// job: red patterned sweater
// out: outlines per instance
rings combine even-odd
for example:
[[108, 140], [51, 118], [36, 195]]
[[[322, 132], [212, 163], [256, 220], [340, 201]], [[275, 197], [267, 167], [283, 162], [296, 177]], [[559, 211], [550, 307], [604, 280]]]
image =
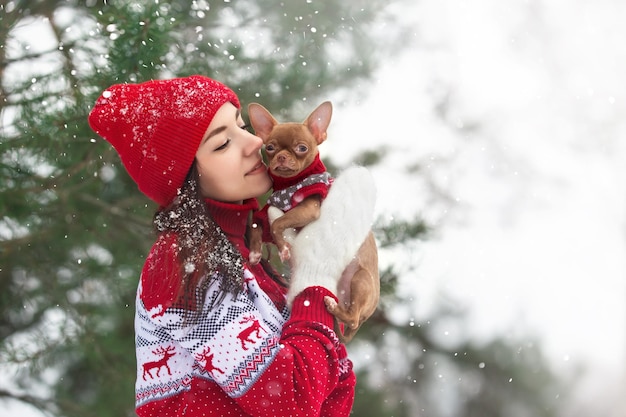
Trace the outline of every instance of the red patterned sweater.
[[[175, 252], [176, 238], [170, 233], [159, 237], [146, 260], [137, 293], [135, 322], [137, 363], [136, 408], [138, 416], [290, 416], [314, 416], [331, 417], [348, 416], [352, 406], [356, 380], [344, 346], [340, 344], [333, 330], [333, 318], [324, 305], [323, 297], [332, 293], [321, 287], [309, 287], [297, 296], [290, 312], [285, 303], [285, 290], [275, 283], [259, 265], [244, 268], [244, 290], [235, 298], [229, 295], [219, 304], [210, 309], [210, 303], [217, 295], [217, 288], [209, 287], [202, 317], [192, 325], [184, 323], [182, 311], [171, 306], [180, 280]], [[248, 259], [248, 250], [243, 241], [249, 211], [256, 208], [256, 200], [248, 200], [241, 206], [206, 200], [212, 215], [233, 244], [240, 250], [244, 259]]]
[[306, 198], [317, 194], [321, 200], [325, 199], [334, 180], [327, 171], [325, 166], [321, 160], [318, 153], [313, 162], [300, 173], [292, 177], [280, 177], [273, 174], [269, 173], [273, 181], [273, 192], [269, 197], [266, 205], [260, 210], [255, 212], [253, 218], [254, 222], [261, 226], [263, 231], [263, 241], [268, 242], [273, 241], [270, 231], [270, 225], [268, 215], [268, 208], [272, 206], [276, 207], [285, 212], [296, 206]]

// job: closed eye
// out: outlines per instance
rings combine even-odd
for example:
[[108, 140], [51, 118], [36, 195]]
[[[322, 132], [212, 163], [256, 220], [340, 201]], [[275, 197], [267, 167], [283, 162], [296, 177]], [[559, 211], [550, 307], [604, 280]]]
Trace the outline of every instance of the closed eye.
[[225, 142], [214, 150], [215, 151], [219, 151], [224, 149], [227, 148], [231, 141], [231, 139], [227, 138]]

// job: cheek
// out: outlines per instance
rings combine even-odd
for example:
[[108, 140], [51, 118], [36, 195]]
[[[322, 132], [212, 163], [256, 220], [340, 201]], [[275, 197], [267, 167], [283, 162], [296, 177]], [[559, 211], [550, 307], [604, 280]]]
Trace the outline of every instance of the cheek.
[[199, 184], [204, 197], [215, 198], [214, 193], [220, 193], [220, 189], [228, 179], [228, 172], [227, 172], [215, 163], [203, 163], [202, 161], [198, 161]]
[[218, 201], [233, 202], [242, 199], [241, 193], [246, 191], [246, 183], [239, 177], [238, 173], [233, 164], [224, 164], [222, 165], [214, 164], [202, 170], [199, 166], [200, 180], [200, 188], [203, 196]]

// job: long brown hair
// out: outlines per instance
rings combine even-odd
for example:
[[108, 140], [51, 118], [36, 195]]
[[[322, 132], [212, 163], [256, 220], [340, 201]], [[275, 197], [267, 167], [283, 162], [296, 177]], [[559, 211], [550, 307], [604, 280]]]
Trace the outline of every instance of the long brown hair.
[[197, 316], [201, 311], [209, 286], [214, 282], [218, 282], [220, 290], [219, 296], [212, 301], [219, 304], [228, 293], [237, 296], [242, 289], [243, 281], [243, 267], [244, 261], [241, 254], [228, 239], [212, 218], [200, 192], [198, 171], [194, 162], [179, 193], [170, 205], [158, 211], [154, 217], [154, 227], [158, 233], [174, 232], [177, 237], [177, 255], [181, 282], [174, 306], [182, 308], [188, 315]]

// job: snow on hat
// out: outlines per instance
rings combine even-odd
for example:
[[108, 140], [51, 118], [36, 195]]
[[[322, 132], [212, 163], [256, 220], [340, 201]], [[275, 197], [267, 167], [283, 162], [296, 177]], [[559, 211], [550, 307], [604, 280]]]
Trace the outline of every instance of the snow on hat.
[[189, 76], [191, 77], [149, 81], [138, 84], [116, 84], [105, 90], [96, 102], [88, 118], [89, 123], [93, 130], [114, 146], [127, 171], [144, 194], [162, 206], [167, 206], [175, 197], [193, 163], [199, 144], [215, 114], [224, 103], [231, 102], [239, 109], [240, 104], [236, 94], [223, 84], [204, 76]]

